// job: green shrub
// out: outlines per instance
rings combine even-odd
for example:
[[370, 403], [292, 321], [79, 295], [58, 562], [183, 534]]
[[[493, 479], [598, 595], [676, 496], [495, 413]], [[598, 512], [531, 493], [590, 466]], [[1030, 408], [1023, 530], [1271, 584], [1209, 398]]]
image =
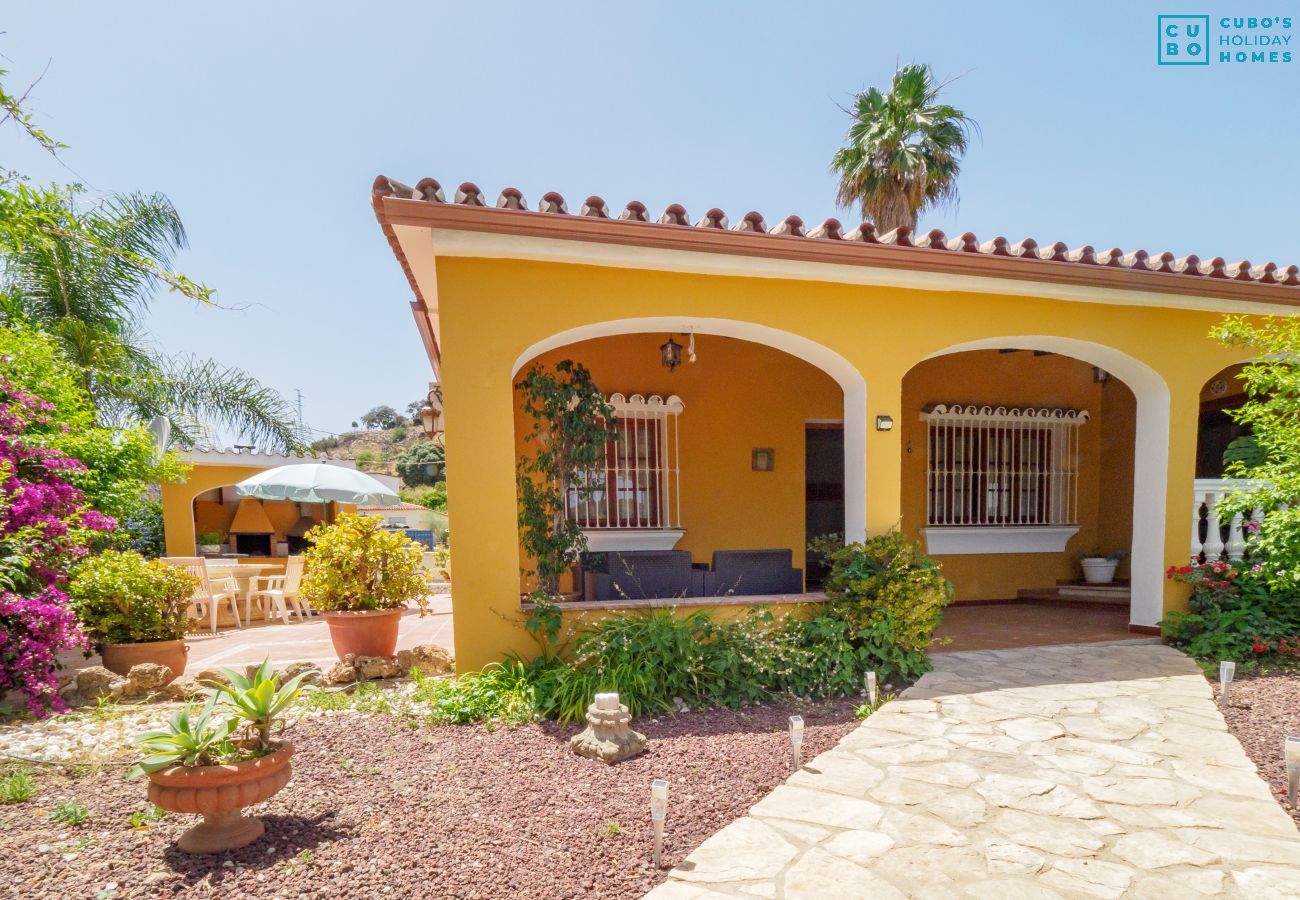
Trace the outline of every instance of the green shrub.
[[199, 580], [186, 571], [157, 559], [147, 560], [137, 552], [107, 550], [98, 556], [89, 558], [79, 566], [68, 588], [74, 610], [85, 631], [98, 643], [127, 643], [178, 640], [184, 637], [188, 620], [188, 604]]
[[1216, 560], [1200, 564], [1169, 568], [1167, 578], [1192, 586], [1188, 613], [1170, 612], [1160, 623], [1165, 640], [1196, 658], [1248, 662], [1279, 655], [1290, 655], [1287, 649], [1300, 638], [1300, 594], [1269, 583], [1267, 562], [1257, 562], [1245, 567]]
[[413, 701], [429, 703], [434, 708], [428, 719], [433, 724], [464, 724], [473, 722], [496, 721], [509, 725], [521, 724], [537, 717], [537, 707], [534, 691], [537, 669], [513, 659], [503, 664], [490, 664], [478, 673], [468, 673], [455, 678], [417, 678], [418, 683], [412, 697]]
[[829, 601], [828, 612], [848, 623], [855, 633], [861, 633], [886, 620], [891, 621], [892, 635], [896, 644], [905, 651], [925, 652], [942, 617], [942, 609], [953, 597], [952, 585], [940, 574], [940, 566], [921, 551], [919, 545], [895, 531], [845, 545], [835, 536], [820, 538], [811, 543], [810, 550], [822, 554], [832, 568], [823, 585]]
[[306, 536], [311, 545], [304, 553], [305, 573], [300, 588], [300, 596], [314, 607], [324, 611], [354, 611], [399, 609], [414, 600], [422, 609], [427, 603], [430, 579], [423, 565], [423, 546], [411, 540], [399, 531], [388, 531], [380, 518], [344, 513], [334, 524], [314, 526]]

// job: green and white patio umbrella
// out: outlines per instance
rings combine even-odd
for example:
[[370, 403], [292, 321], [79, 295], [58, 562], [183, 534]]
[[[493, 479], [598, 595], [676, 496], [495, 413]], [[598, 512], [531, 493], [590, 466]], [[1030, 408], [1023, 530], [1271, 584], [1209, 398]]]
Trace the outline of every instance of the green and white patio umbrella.
[[282, 500], [310, 503], [341, 503], [361, 506], [394, 504], [400, 501], [398, 495], [383, 483], [363, 472], [341, 466], [321, 463], [305, 463], [281, 466], [261, 472], [237, 484], [236, 491], [239, 496], [270, 500]]

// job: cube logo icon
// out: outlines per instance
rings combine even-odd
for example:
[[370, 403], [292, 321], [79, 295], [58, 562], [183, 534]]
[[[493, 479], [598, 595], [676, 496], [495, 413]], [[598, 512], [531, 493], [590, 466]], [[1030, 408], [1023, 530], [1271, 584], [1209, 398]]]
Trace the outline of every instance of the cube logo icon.
[[1159, 15], [1158, 20], [1158, 65], [1209, 65], [1209, 15]]

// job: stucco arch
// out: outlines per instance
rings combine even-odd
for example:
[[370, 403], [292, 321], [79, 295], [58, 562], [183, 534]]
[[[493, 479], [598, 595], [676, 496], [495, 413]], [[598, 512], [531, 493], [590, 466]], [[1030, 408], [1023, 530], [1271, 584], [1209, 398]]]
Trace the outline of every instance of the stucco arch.
[[1013, 335], [987, 338], [956, 344], [930, 354], [926, 359], [974, 350], [1013, 349], [1046, 351], [1074, 358], [1101, 368], [1123, 381], [1136, 397], [1136, 433], [1134, 451], [1133, 528], [1131, 548], [1132, 595], [1129, 620], [1135, 625], [1154, 626], [1163, 616], [1164, 560], [1170, 429], [1170, 390], [1164, 378], [1147, 364], [1115, 348], [1086, 340], [1048, 335]]
[[519, 354], [512, 368], [512, 378], [531, 360], [543, 353], [581, 341], [622, 334], [694, 332], [700, 334], [734, 338], [772, 347], [802, 360], [819, 369], [835, 380], [842, 390], [844, 407], [845, 505], [845, 535], [849, 541], [864, 540], [866, 532], [866, 470], [867, 384], [860, 371], [840, 354], [801, 335], [748, 321], [692, 316], [659, 316], [611, 320], [583, 325], [555, 333], [535, 343]]

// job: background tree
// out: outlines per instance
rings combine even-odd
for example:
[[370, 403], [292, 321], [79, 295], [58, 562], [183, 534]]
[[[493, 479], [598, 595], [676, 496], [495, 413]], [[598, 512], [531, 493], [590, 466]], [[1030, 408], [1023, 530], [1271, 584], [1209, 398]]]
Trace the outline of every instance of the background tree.
[[1300, 588], [1300, 505], [1294, 502], [1300, 494], [1300, 321], [1284, 317], [1270, 317], [1254, 320], [1241, 316], [1230, 316], [1211, 334], [1224, 345], [1248, 348], [1258, 355], [1240, 373], [1248, 400], [1229, 414], [1238, 424], [1248, 427], [1254, 445], [1250, 452], [1225, 457], [1228, 477], [1252, 479], [1251, 487], [1226, 497], [1222, 504], [1226, 515], [1240, 514], [1250, 520], [1254, 510], [1263, 509], [1263, 518], [1257, 524], [1258, 532], [1250, 538], [1251, 560], [1262, 564], [1260, 572], [1275, 590], [1293, 592]]
[[920, 212], [934, 205], [956, 201], [959, 169], [972, 131], [978, 131], [978, 124], [957, 108], [937, 101], [944, 84], [936, 83], [929, 65], [913, 64], [897, 69], [886, 94], [874, 87], [857, 94], [847, 112], [852, 119], [844, 144], [836, 153], [829, 168], [839, 176], [837, 203], [848, 210], [858, 206], [881, 234], [905, 225], [915, 230]]
[[388, 430], [404, 423], [403, 417], [392, 407], [385, 404], [371, 409], [361, 417], [360, 422], [366, 428], [371, 430], [380, 429]]
[[412, 425], [418, 426], [422, 425], [421, 411], [426, 404], [426, 400], [421, 399], [407, 404], [406, 411]]
[[[171, 420], [174, 438], [183, 446], [211, 440], [214, 429], [229, 431], [268, 448], [287, 451], [300, 449], [305, 443], [293, 411], [281, 396], [242, 370], [213, 361], [158, 351], [144, 327], [145, 314], [158, 288], [167, 283], [155, 273], [170, 270], [175, 252], [187, 245], [184, 228], [174, 207], [162, 194], [114, 194], [79, 211], [82, 195], [75, 187], [50, 192], [41, 200], [42, 210], [57, 227], [46, 238], [0, 252], [0, 323], [36, 328], [56, 339], [66, 357], [82, 372], [82, 384], [103, 423], [131, 427], [162, 415]], [[78, 231], [95, 235], [96, 243], [88, 243], [67, 232], [74, 224]], [[99, 252], [101, 244], [129, 254]], [[151, 267], [142, 269], [135, 260], [148, 260]]]
[[402, 455], [397, 463], [397, 472], [405, 484], [410, 486], [435, 484], [445, 480], [445, 448], [430, 441], [420, 441], [407, 449]]

